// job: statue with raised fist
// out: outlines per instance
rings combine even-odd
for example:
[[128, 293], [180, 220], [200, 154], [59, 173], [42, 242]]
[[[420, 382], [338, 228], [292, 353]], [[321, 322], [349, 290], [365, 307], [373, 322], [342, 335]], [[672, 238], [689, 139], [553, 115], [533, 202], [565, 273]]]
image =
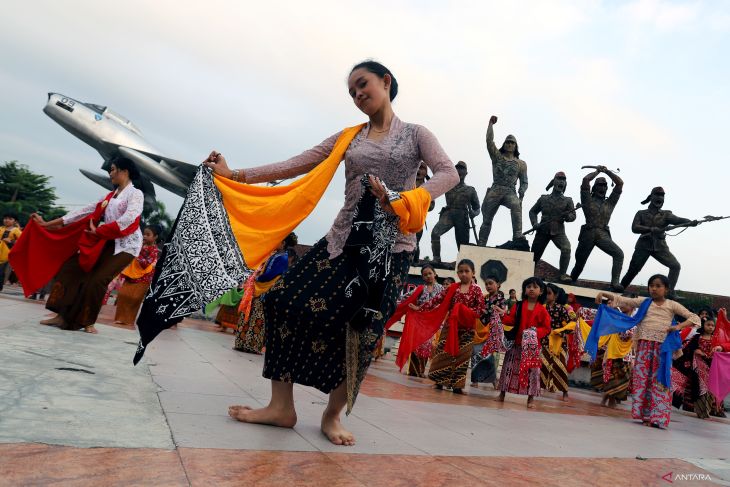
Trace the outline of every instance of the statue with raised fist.
[[[524, 240], [522, 233], [522, 200], [528, 187], [527, 164], [519, 158], [519, 150], [516, 138], [512, 135], [507, 136], [501, 148], [498, 149], [494, 142], [494, 131], [493, 126], [498, 120], [496, 116], [491, 116], [489, 123], [486, 136], [487, 149], [492, 162], [493, 184], [488, 190], [484, 199], [481, 210], [483, 219], [479, 233], [478, 245], [486, 246], [491, 230], [493, 218], [501, 205], [507, 207], [511, 213], [513, 240]], [[518, 179], [520, 184], [517, 192], [515, 189]]]

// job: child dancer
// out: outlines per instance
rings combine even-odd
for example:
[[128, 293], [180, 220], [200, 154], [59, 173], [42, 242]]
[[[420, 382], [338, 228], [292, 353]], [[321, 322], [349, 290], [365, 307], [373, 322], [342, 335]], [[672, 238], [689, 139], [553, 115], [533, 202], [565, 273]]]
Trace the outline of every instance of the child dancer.
[[684, 400], [685, 410], [694, 411], [700, 419], [705, 419], [711, 416], [725, 417], [724, 409], [722, 403], [718, 403], [709, 391], [707, 386], [712, 359], [715, 352], [722, 352], [724, 348], [720, 345], [713, 345], [713, 335], [717, 326], [714, 318], [710, 317], [705, 319], [699, 331], [684, 348], [683, 356], [675, 362], [675, 369], [686, 376], [688, 383], [679, 391], [683, 397], [678, 398]]
[[550, 345], [551, 338], [545, 337], [542, 341], [540, 379], [541, 387], [549, 392], [562, 392], [562, 401], [568, 401], [568, 373], [567, 369], [568, 353], [568, 341], [561, 338], [566, 334], [573, 333], [569, 330], [561, 330], [571, 321], [576, 321], [575, 313], [571, 318], [572, 309], [567, 305], [567, 297], [562, 289], [551, 283], [546, 285], [545, 307], [550, 317], [552, 330], [550, 335], [556, 335], [558, 346], [554, 351]]
[[473, 282], [475, 270], [474, 263], [467, 259], [462, 259], [457, 266], [457, 275], [460, 282], [455, 283], [421, 306], [416, 308], [421, 311], [426, 312], [432, 310], [439, 309], [444, 313], [436, 313], [442, 321], [448, 311], [449, 317], [443, 324], [438, 344], [433, 353], [428, 377], [436, 383], [435, 388], [440, 389], [445, 387], [451, 388], [454, 393], [461, 394], [466, 382], [466, 375], [471, 355], [475, 321], [483, 313], [485, 305], [483, 294], [479, 286]]
[[[534, 408], [534, 396], [540, 396], [540, 388], [539, 341], [551, 332], [550, 317], [544, 305], [546, 287], [542, 280], [536, 277], [530, 277], [522, 283], [522, 300], [517, 302], [511, 309], [508, 315], [502, 317], [505, 328], [505, 340], [513, 342], [506, 353], [499, 380], [498, 386], [501, 392], [497, 400], [503, 402], [507, 392], [523, 395], [528, 395], [527, 408]], [[523, 342], [525, 337], [529, 339], [528, 343]], [[529, 359], [532, 363], [522, 363]]]
[[[429, 301], [444, 290], [444, 287], [436, 281], [437, 275], [433, 266], [429, 264], [426, 264], [422, 267], [421, 272], [424, 283], [422, 291], [414, 303], [409, 304], [409, 310], [413, 311], [417, 311], [421, 305]], [[426, 364], [431, 355], [433, 348], [433, 337], [431, 337], [420, 345], [415, 351], [410, 354], [409, 361], [408, 375], [416, 377], [425, 377]]]
[[115, 323], [120, 324], [133, 325], [145, 295], [153, 279], [155, 268], [159, 255], [159, 250], [157, 243], [161, 229], [158, 225], [148, 225], [143, 231], [143, 245], [139, 254], [131, 264], [121, 272], [124, 282], [119, 291], [116, 302]]
[[473, 344], [472, 358], [471, 387], [477, 387], [479, 383], [492, 383], [496, 390], [496, 372], [498, 360], [496, 355], [501, 347], [501, 336], [495, 351], [494, 340], [489, 339], [498, 335], [501, 330], [501, 315], [505, 313], [504, 307], [505, 303], [504, 295], [499, 290], [501, 284], [497, 277], [489, 275], [484, 282], [488, 294], [484, 312], [481, 317], [482, 324], [489, 326], [489, 335], [484, 337], [485, 341]]
[[[637, 322], [634, 338], [636, 345], [635, 363], [632, 372], [632, 390], [633, 396], [632, 417], [643, 421], [645, 425], [664, 429], [669, 426], [671, 407], [670, 389], [660, 382], [658, 374], [664, 375], [660, 367], [660, 358], [662, 345], [668, 334], [690, 326], [697, 326], [701, 323], [699, 317], [677, 302], [666, 298], [670, 288], [669, 280], [666, 276], [657, 274], [651, 277], [648, 282], [648, 288], [651, 301], [646, 305], [646, 298], [628, 298], [606, 292], [599, 292], [596, 297], [596, 302], [600, 304], [605, 297], [614, 306], [631, 306], [639, 308], [634, 318]], [[672, 324], [675, 314], [686, 320], [676, 326]], [[593, 325], [600, 337], [600, 315]], [[662, 361], [663, 367], [668, 366]]]

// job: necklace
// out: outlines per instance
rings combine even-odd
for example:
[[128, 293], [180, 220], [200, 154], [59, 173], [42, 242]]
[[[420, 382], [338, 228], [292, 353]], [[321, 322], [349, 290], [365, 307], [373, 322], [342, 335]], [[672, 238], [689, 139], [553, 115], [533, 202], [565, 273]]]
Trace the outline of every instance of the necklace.
[[388, 132], [390, 129], [390, 127], [386, 128], [388, 129], [378, 130], [376, 129], [371, 126], [370, 130], [373, 132], [377, 133], [381, 133]]

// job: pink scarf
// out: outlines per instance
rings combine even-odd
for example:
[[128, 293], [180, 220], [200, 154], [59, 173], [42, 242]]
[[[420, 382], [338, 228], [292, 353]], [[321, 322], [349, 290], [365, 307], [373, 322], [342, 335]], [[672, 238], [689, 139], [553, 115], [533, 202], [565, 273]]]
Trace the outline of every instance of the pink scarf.
[[709, 391], [714, 395], [718, 402], [722, 402], [730, 391], [730, 352], [715, 352], [712, 358], [712, 362], [709, 373], [708, 386]]

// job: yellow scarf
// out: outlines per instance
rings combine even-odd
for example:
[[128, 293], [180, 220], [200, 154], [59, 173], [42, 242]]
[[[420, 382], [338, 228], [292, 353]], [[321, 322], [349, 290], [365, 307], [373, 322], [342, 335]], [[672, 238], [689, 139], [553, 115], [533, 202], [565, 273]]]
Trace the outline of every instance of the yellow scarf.
[[[238, 182], [216, 175], [214, 181], [221, 194], [231, 227], [247, 266], [251, 269], [256, 269], [269, 257], [274, 250], [314, 209], [330, 182], [350, 143], [365, 124], [343, 129], [328, 157], [308, 173], [290, 184], [271, 187], [252, 185]], [[428, 206], [431, 200], [430, 195], [426, 190], [419, 188], [401, 193], [402, 199], [393, 202], [394, 211], [400, 218], [399, 228], [405, 233], [416, 233], [423, 227]]]
[[144, 269], [136, 258], [120, 273], [124, 276], [133, 279], [138, 279], [151, 272], [155, 271], [155, 263], [150, 264]]

